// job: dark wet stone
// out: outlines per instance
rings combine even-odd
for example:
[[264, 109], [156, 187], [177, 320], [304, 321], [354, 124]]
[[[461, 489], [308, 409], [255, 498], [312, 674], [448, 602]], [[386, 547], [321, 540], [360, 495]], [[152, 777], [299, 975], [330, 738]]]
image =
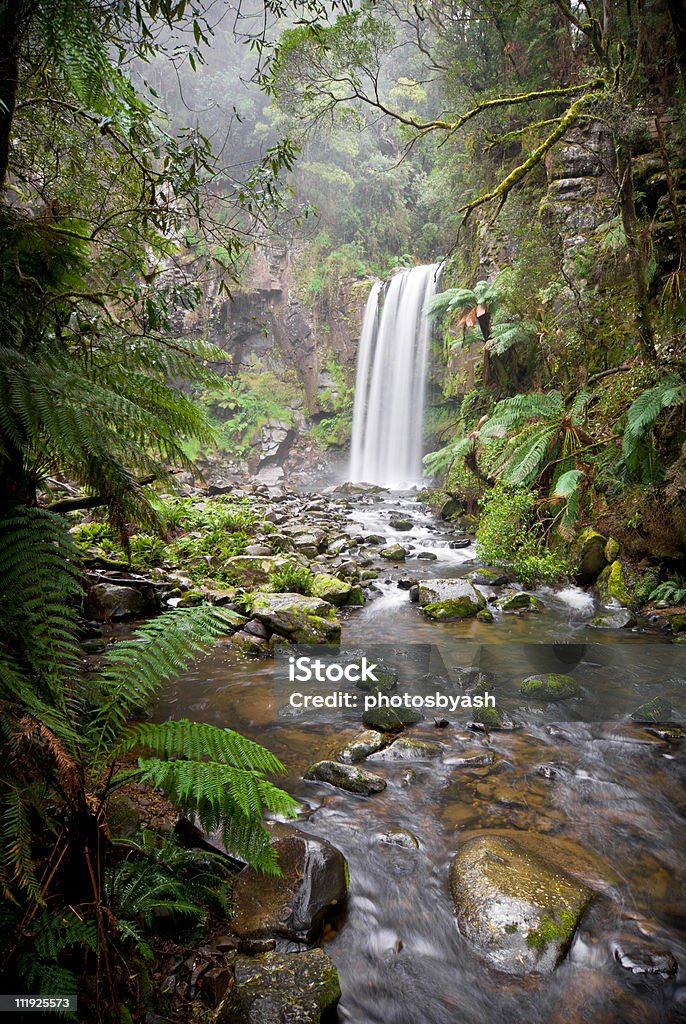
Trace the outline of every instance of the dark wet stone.
[[233, 891], [234, 911], [231, 927], [242, 940], [281, 937], [308, 943], [316, 937], [328, 910], [342, 901], [347, 893], [348, 874], [346, 861], [342, 853], [328, 842], [288, 826], [274, 825], [271, 829], [275, 835], [273, 842], [281, 871], [281, 876], [266, 876], [247, 866], [236, 878]]
[[460, 549], [468, 547], [472, 542], [469, 537], [459, 537], [461, 538], [456, 538], [448, 542], [448, 549]]
[[268, 953], [256, 958], [237, 958], [234, 969], [235, 985], [218, 1017], [217, 1024], [321, 1024], [325, 1021], [335, 1019], [335, 1008], [340, 998], [340, 987], [336, 968], [327, 953], [319, 948], [296, 953]]
[[659, 696], [642, 704], [631, 713], [631, 719], [636, 722], [661, 723], [670, 721], [672, 714], [672, 705], [664, 698]]
[[413, 527], [413, 523], [411, 519], [399, 516], [394, 516], [389, 521], [391, 527], [396, 530], [401, 531], [410, 531]]
[[410, 590], [412, 587], [417, 585], [417, 579], [402, 578], [397, 581], [397, 585], [398, 589], [405, 590]]
[[414, 557], [421, 560], [428, 560], [432, 561], [437, 560], [437, 556], [434, 552], [428, 551], [419, 551]]
[[419, 600], [420, 589], [418, 585], [411, 587], [409, 591], [409, 598], [412, 603], [417, 603]]
[[422, 720], [424, 716], [419, 712], [412, 709], [379, 707], [370, 709], [364, 713], [362, 720], [364, 724], [370, 728], [383, 732], [400, 732], [408, 725], [414, 724]]
[[475, 731], [483, 732], [498, 731], [513, 731], [519, 728], [519, 725], [503, 710], [497, 707], [487, 707], [475, 709], [470, 712], [471, 716], [470, 720], [467, 724], [467, 728]]
[[658, 975], [663, 978], [667, 978], [677, 974], [678, 964], [671, 951], [657, 949], [639, 940], [621, 940], [615, 945], [613, 950], [615, 958], [623, 968], [630, 971], [634, 974], [643, 974]]
[[493, 967], [508, 974], [550, 973], [565, 956], [579, 921], [592, 897], [591, 890], [511, 839], [485, 834], [468, 840], [453, 859], [450, 869], [450, 886], [457, 913], [460, 932]]
[[259, 638], [268, 639], [270, 634], [264, 623], [256, 619], [252, 619], [243, 626], [243, 631], [251, 635]]
[[346, 791], [363, 795], [369, 795], [380, 792], [386, 788], [386, 781], [380, 776], [349, 764], [342, 764], [332, 761], [321, 761], [312, 765], [304, 775], [304, 780], [324, 782]]

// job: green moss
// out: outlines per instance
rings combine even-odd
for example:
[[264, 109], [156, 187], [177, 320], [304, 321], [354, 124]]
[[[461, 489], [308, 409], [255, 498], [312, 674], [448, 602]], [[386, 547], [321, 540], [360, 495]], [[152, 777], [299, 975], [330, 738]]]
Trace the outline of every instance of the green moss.
[[494, 617], [492, 613], [489, 608], [484, 608], [479, 611], [476, 616], [477, 620], [481, 622], [490, 623], [494, 622]]
[[466, 595], [462, 597], [433, 602], [424, 606], [422, 610], [428, 617], [435, 620], [454, 619], [463, 619], [475, 616], [479, 610], [479, 606], [470, 600]]
[[545, 952], [548, 943], [559, 940], [562, 945], [566, 945], [570, 941], [574, 931], [575, 923], [575, 916], [571, 911], [563, 910], [557, 913], [557, 920], [547, 914], [543, 914], [538, 928], [529, 932], [526, 938], [527, 947], [535, 949], [540, 953]]
[[633, 600], [623, 565], [619, 560], [614, 560], [601, 574], [598, 580], [598, 589], [601, 596], [604, 600], [613, 599], [617, 601], [624, 607], [629, 607]]
[[551, 673], [538, 677], [532, 676], [523, 681], [519, 688], [519, 692], [525, 696], [543, 700], [562, 700], [580, 696], [580, 688], [573, 678], [569, 676], [555, 673]]

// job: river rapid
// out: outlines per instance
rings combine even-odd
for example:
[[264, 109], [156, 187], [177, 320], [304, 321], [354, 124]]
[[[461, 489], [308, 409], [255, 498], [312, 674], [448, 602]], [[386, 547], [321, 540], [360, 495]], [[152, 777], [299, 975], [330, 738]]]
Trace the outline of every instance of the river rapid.
[[[512, 731], [479, 732], [468, 728], [469, 711], [427, 717], [409, 730], [411, 736], [443, 743], [442, 757], [428, 761], [367, 761], [363, 765], [385, 777], [387, 789], [367, 798], [301, 779], [310, 763], [332, 757], [360, 730], [359, 713], [334, 710], [312, 714], [285, 709], [274, 684], [274, 660], [237, 658], [218, 648], [165, 692], [154, 714], [159, 719], [187, 717], [236, 729], [272, 749], [288, 768], [282, 784], [302, 805], [297, 827], [327, 839], [344, 853], [350, 868], [350, 892], [345, 904], [320, 938], [339, 970], [342, 992], [338, 1015], [344, 1024], [560, 1024], [564, 1021], [631, 1022], [638, 1024], [686, 1021], [684, 967], [674, 979], [622, 968], [615, 955], [625, 941], [643, 943], [649, 950], [668, 950], [686, 967], [686, 846], [683, 742], [667, 742], [629, 719], [631, 709], [659, 692], [672, 702], [677, 720], [683, 720], [684, 688], [683, 649], [646, 630], [600, 630], [590, 624], [596, 610], [592, 595], [575, 587], [535, 591], [547, 607], [539, 614], [503, 615], [494, 622], [431, 622], [409, 598], [398, 579], [460, 576], [477, 566], [474, 546], [451, 548], [454, 531], [420, 506], [412, 495], [388, 494], [380, 498], [360, 497], [350, 504], [349, 535], [377, 534], [436, 556], [435, 560], [410, 559], [398, 565], [381, 561], [372, 601], [343, 611], [343, 645], [362, 654], [383, 643], [400, 660], [412, 661], [420, 644], [429, 678], [474, 665], [493, 674], [499, 704], [521, 727]], [[486, 965], [459, 933], [448, 886], [449, 862], [467, 837], [487, 828], [509, 835], [587, 883], [597, 894], [564, 961], [552, 975], [515, 977], [499, 974]], [[518, 693], [518, 682], [534, 671], [570, 672], [582, 685], [583, 699], [552, 704], [527, 701]], [[387, 841], [405, 829], [418, 840], [418, 848]], [[413, 529], [396, 531], [388, 523], [393, 515], [407, 516]], [[449, 720], [438, 728], [435, 717]]]

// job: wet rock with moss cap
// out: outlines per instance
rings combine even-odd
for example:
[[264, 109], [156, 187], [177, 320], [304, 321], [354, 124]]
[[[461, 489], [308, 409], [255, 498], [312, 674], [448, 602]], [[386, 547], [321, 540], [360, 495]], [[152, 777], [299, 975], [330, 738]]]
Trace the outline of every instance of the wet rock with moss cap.
[[313, 577], [311, 583], [311, 591], [313, 596], [318, 597], [325, 601], [338, 606], [347, 603], [352, 587], [351, 583], [343, 582], [334, 575], [327, 573], [316, 573]]
[[460, 932], [493, 967], [508, 974], [550, 973], [565, 956], [579, 922], [593, 895], [587, 887], [511, 839], [494, 835], [480, 835], [468, 840], [452, 861], [450, 869], [450, 889], [457, 913]]
[[375, 730], [364, 730], [350, 740], [337, 756], [339, 761], [349, 764], [358, 762], [383, 749], [391, 742], [391, 736], [383, 734]]
[[319, 1024], [336, 1019], [335, 1009], [341, 994], [337, 970], [328, 954], [321, 947], [296, 953], [266, 953], [257, 957], [237, 957], [234, 967], [235, 985], [219, 1013], [216, 1024]]
[[408, 551], [401, 545], [396, 543], [382, 549], [379, 553], [380, 557], [386, 560], [393, 561], [404, 561]]
[[297, 643], [337, 643], [340, 639], [340, 624], [335, 620], [333, 607], [321, 598], [292, 593], [257, 593], [252, 602], [251, 611], [253, 616], [266, 624], [272, 631]]
[[518, 592], [514, 594], [505, 595], [496, 602], [496, 606], [505, 614], [511, 614], [517, 612], [532, 612], [536, 613], [542, 611], [545, 607], [544, 603], [534, 595], [527, 592]]
[[466, 619], [474, 616], [485, 607], [486, 601], [482, 594], [467, 580], [460, 578], [456, 579], [438, 579], [419, 582], [419, 603], [422, 611], [428, 617], [435, 620]]
[[567, 675], [555, 673], [548, 673], [529, 677], [520, 684], [519, 691], [524, 696], [538, 700], [551, 701], [558, 701], [577, 697], [581, 695], [581, 688], [573, 678]]
[[598, 594], [603, 602], [615, 601], [624, 608], [628, 608], [632, 602], [632, 595], [630, 591], [626, 572], [620, 560], [615, 560], [603, 570], [597, 581]]
[[304, 775], [304, 779], [308, 781], [317, 781], [327, 783], [341, 789], [366, 796], [383, 791], [386, 787], [386, 781], [380, 776], [350, 764], [342, 764], [332, 761], [321, 761], [312, 765]]
[[402, 731], [407, 725], [411, 725], [421, 721], [424, 717], [422, 713], [411, 708], [400, 707], [396, 708], [382, 706], [368, 709], [364, 712], [362, 720], [365, 725], [374, 730], [393, 733]]
[[606, 548], [607, 539], [592, 528], [587, 528], [582, 531], [573, 546], [572, 557], [577, 568], [576, 573], [576, 579], [579, 584], [586, 585], [594, 583], [607, 564]]

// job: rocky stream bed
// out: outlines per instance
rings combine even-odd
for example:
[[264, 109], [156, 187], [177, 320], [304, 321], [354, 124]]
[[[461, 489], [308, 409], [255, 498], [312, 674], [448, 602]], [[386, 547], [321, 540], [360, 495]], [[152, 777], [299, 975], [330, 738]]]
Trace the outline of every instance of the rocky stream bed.
[[[283, 786], [300, 801], [297, 821], [271, 825], [284, 875], [267, 880], [246, 867], [235, 879], [233, 916], [221, 933], [185, 962], [169, 957], [163, 989], [176, 1007], [200, 993], [222, 1022], [305, 1024], [334, 1020], [354, 1024], [482, 1024], [496, 1022], [624, 1021], [645, 1024], [686, 1020], [686, 986], [683, 733], [685, 677], [682, 651], [665, 619], [641, 620], [617, 587], [621, 553], [591, 530], [586, 537], [584, 585], [527, 591], [511, 578], [477, 564], [469, 518], [443, 521], [417, 502], [416, 496], [345, 487], [324, 495], [252, 492], [267, 528], [245, 554], [233, 557], [223, 589], [204, 593], [233, 612], [235, 633], [166, 692], [153, 713], [159, 719], [188, 717], [234, 728], [272, 749], [289, 769]], [[357, 708], [296, 708], [288, 705], [284, 656], [292, 643], [341, 644], [341, 658], [376, 657], [385, 667], [375, 692], [453, 693], [463, 702], [456, 712], [391, 710], [374, 716]], [[125, 586], [159, 603], [184, 602], [167, 575], [137, 581], [99, 577], [89, 599], [111, 608]], [[269, 591], [273, 569], [294, 561], [314, 573], [310, 595]], [[496, 709], [479, 708], [474, 696], [495, 694]], [[221, 848], [218, 836], [202, 839]]]

